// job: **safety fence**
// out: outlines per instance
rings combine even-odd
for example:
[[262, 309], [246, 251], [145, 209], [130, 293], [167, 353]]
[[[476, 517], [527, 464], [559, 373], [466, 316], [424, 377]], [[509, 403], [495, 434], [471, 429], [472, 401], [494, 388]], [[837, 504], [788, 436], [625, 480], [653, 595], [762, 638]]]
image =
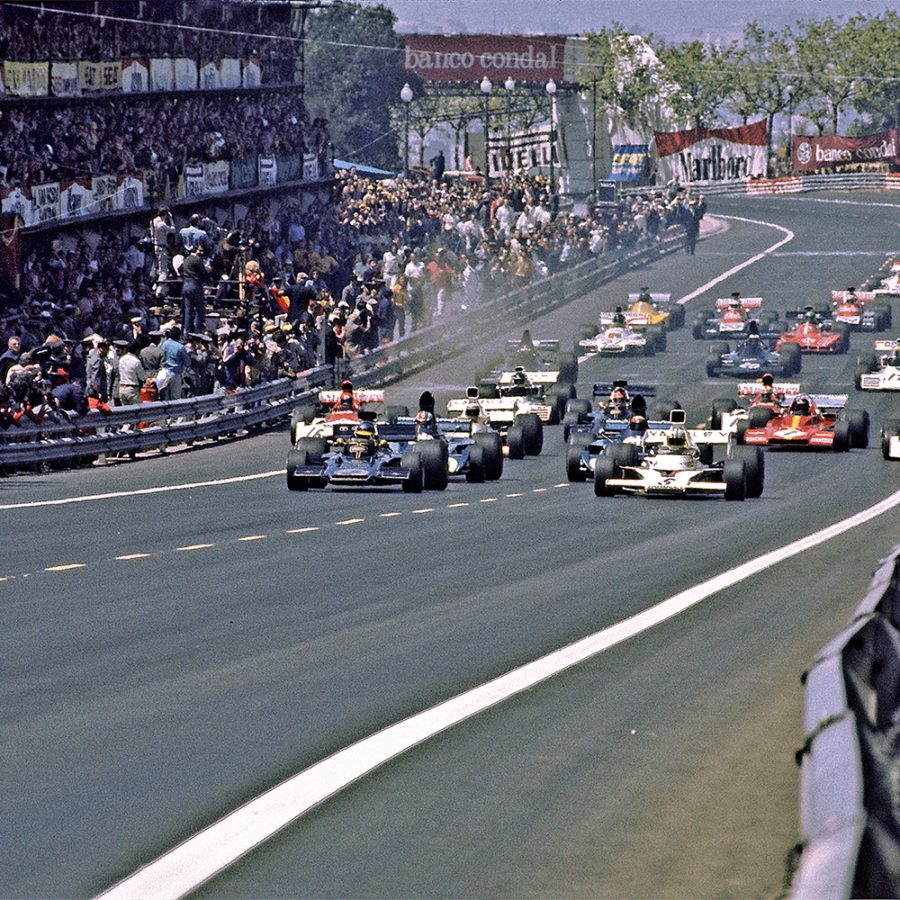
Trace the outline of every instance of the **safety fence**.
[[[688, 185], [694, 194], [713, 195], [735, 195], [752, 196], [832, 190], [900, 190], [900, 173], [874, 172], [851, 173], [803, 175], [732, 182]], [[647, 187], [631, 189], [628, 193], [641, 194], [647, 191]]]
[[289, 415], [294, 407], [314, 398], [317, 389], [349, 376], [357, 386], [386, 385], [466, 351], [509, 326], [524, 322], [561, 306], [633, 268], [638, 268], [682, 246], [682, 229], [678, 227], [652, 246], [588, 260], [454, 316], [449, 316], [356, 360], [341, 360], [334, 370], [330, 366], [313, 369], [298, 379], [282, 379], [255, 388], [183, 400], [118, 407], [107, 413], [97, 411], [59, 423], [29, 424], [0, 433], [0, 469], [20, 469], [50, 461], [75, 462], [114, 453], [132, 453], [194, 441], [231, 435], [246, 428], [271, 424]]
[[805, 677], [805, 742], [797, 757], [801, 765], [800, 809], [803, 850], [791, 893], [793, 898], [900, 897], [900, 640], [900, 545], [896, 546], [877, 572], [850, 625], [823, 648]]

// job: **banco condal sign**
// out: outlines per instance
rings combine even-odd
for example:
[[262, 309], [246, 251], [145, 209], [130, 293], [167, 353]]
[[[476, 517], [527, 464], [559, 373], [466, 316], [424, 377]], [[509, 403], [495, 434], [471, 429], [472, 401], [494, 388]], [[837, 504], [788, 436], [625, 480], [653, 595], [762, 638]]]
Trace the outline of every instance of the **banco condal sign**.
[[564, 81], [565, 46], [568, 39], [564, 36], [454, 35], [407, 35], [405, 44], [404, 63], [406, 71], [415, 74], [425, 81], [481, 81], [485, 76], [493, 82], [502, 82], [511, 77], [518, 82], [536, 82], [545, 83], [551, 78], [557, 81]]
[[900, 134], [896, 128], [885, 132], [857, 137], [847, 137], [835, 135], [812, 137], [792, 135], [792, 154], [794, 171], [811, 171], [821, 168], [868, 163], [899, 163], [900, 158], [898, 138]]

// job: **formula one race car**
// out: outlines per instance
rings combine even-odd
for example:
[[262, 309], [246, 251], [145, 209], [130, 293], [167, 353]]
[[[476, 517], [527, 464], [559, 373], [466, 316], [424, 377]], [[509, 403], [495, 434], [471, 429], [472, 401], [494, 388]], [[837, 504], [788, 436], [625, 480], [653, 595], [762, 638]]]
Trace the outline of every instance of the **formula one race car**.
[[884, 459], [900, 459], [900, 418], [891, 418], [884, 422], [881, 431], [881, 446]]
[[715, 311], [704, 311], [697, 314], [693, 320], [692, 332], [693, 338], [702, 339], [745, 338], [749, 336], [751, 323], [756, 323], [756, 333], [762, 337], [771, 338], [777, 337], [781, 330], [777, 324], [777, 314], [772, 312], [761, 313], [762, 297], [742, 298], [736, 292], [731, 298], [717, 298]]
[[522, 459], [527, 455], [539, 455], [543, 447], [543, 422], [534, 409], [531, 398], [512, 395], [482, 397], [479, 387], [470, 386], [465, 398], [451, 399], [447, 404], [448, 417], [464, 417], [473, 422], [473, 432], [486, 431], [494, 432], [500, 437], [504, 451], [510, 459]]
[[601, 325], [617, 324], [617, 316], [624, 316], [624, 324], [633, 329], [644, 329], [656, 326], [669, 330], [683, 326], [685, 316], [684, 307], [672, 302], [671, 293], [652, 293], [645, 287], [638, 293], [629, 293], [627, 299], [628, 306], [618, 308], [614, 311], [601, 312], [599, 319]]
[[802, 321], [793, 328], [782, 333], [776, 342], [775, 349], [779, 351], [789, 344], [798, 344], [802, 353], [846, 353], [849, 348], [849, 328], [845, 325], [838, 323], [831, 328], [815, 311], [810, 305], [804, 311]]
[[[370, 409], [375, 405], [384, 404], [385, 396], [383, 390], [369, 389], [355, 389], [350, 381], [345, 380], [339, 389], [319, 391], [315, 402], [301, 404], [292, 412], [290, 424], [291, 443], [296, 444], [302, 437], [329, 439], [334, 425], [343, 422], [356, 423], [360, 421], [359, 412], [364, 409]], [[408, 415], [408, 410], [402, 406], [383, 406], [382, 418], [388, 420], [399, 415]]]
[[401, 484], [403, 492], [418, 493], [428, 484], [446, 487], [447, 465], [443, 447], [437, 442], [424, 443], [402, 453], [393, 448], [379, 436], [372, 411], [361, 411], [359, 423], [346, 422], [334, 424], [330, 443], [321, 438], [300, 437], [295, 448], [289, 450], [286, 467], [287, 485], [290, 491], [308, 491], [311, 487], [322, 488], [329, 484], [340, 486], [379, 486]]
[[867, 354], [858, 358], [855, 374], [855, 383], [858, 390], [886, 391], [900, 391], [900, 340], [877, 340], [874, 346], [875, 353]]
[[843, 324], [853, 330], [876, 332], [884, 330], [891, 326], [892, 316], [890, 304], [876, 303], [877, 297], [874, 291], [856, 291], [851, 288], [845, 291], [833, 291], [830, 317], [825, 318], [833, 325], [838, 323]]
[[734, 435], [737, 442], [742, 442], [744, 432], [751, 427], [763, 427], [774, 416], [781, 415], [790, 405], [794, 398], [800, 394], [800, 385], [796, 383], [776, 382], [770, 373], [765, 373], [759, 381], [738, 384], [738, 400], [731, 398], [717, 398], [713, 401], [708, 423], [710, 429], [722, 429]]
[[758, 419], [769, 418], [764, 424], [754, 424], [743, 432], [742, 440], [744, 444], [758, 446], [821, 449], [830, 449], [842, 453], [850, 449], [867, 447], [869, 439], [869, 414], [864, 410], [846, 410], [847, 395], [812, 395], [798, 394], [792, 400], [788, 408], [779, 414], [764, 410]]
[[[726, 500], [743, 500], [748, 497], [760, 497], [764, 486], [764, 458], [759, 449], [733, 446], [725, 432], [710, 432], [685, 428], [685, 411], [677, 410], [672, 413], [668, 429], [645, 433], [642, 451], [634, 463], [622, 464], [611, 455], [598, 456], [594, 469], [594, 490], [597, 497], [608, 497], [620, 492], [656, 496], [723, 495]], [[709, 453], [702, 448], [717, 444], [726, 447], [726, 457], [716, 462], [709, 462]]]
[[797, 344], [789, 343], [780, 351], [772, 350], [769, 342], [761, 339], [755, 322], [749, 322], [749, 336], [732, 350], [729, 344], [717, 342], [709, 345], [709, 351], [706, 362], [706, 372], [709, 377], [729, 376], [740, 377], [751, 377], [761, 372], [771, 372], [781, 377], [786, 377], [799, 372], [802, 366], [801, 350]]
[[900, 296], [900, 260], [893, 260], [887, 267], [885, 277], [875, 282], [874, 293], [881, 296]]
[[602, 323], [598, 332], [597, 326], [581, 325], [576, 340], [576, 350], [585, 351], [602, 356], [642, 355], [651, 356], [666, 349], [667, 342], [665, 329], [660, 326], [654, 326], [641, 330], [627, 326], [619, 321], [606, 325]]

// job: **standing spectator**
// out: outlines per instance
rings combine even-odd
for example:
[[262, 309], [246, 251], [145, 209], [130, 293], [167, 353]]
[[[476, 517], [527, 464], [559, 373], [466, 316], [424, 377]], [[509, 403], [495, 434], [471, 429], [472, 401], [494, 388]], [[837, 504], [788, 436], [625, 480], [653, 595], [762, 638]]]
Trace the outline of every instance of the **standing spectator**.
[[432, 167], [432, 181], [438, 184], [442, 183], [446, 164], [444, 155], [442, 150], [439, 150], [435, 157], [434, 157], [428, 161]]
[[204, 251], [206, 250], [208, 241], [208, 234], [200, 227], [201, 219], [200, 214], [193, 214], [190, 218], [188, 225], [183, 228], [178, 232], [186, 253], [191, 253], [198, 245]]
[[180, 326], [176, 325], [169, 330], [168, 338], [159, 346], [163, 356], [163, 369], [169, 373], [168, 382], [160, 393], [160, 399], [177, 400], [183, 397], [183, 378], [185, 370], [191, 366], [191, 359], [185, 347], [181, 342], [182, 332]]
[[148, 337], [149, 343], [141, 349], [139, 355], [141, 363], [145, 370], [148, 374], [148, 378], [155, 378], [163, 365], [163, 354], [160, 348], [160, 340], [162, 337], [162, 332], [158, 330], [153, 330], [148, 333]]
[[122, 405], [131, 405], [140, 403], [140, 389], [149, 376], [139, 359], [140, 346], [135, 340], [128, 344], [126, 351], [119, 360], [119, 397]]
[[400, 274], [392, 290], [393, 303], [396, 318], [398, 339], [404, 337], [406, 333], [406, 312], [408, 304], [408, 280], [406, 274]]
[[209, 275], [206, 263], [203, 257], [204, 249], [202, 243], [196, 243], [185, 259], [182, 268], [183, 286], [182, 290], [183, 298], [183, 323], [187, 333], [202, 333], [205, 328], [205, 302], [204, 285], [209, 281]]
[[392, 343], [397, 320], [396, 308], [394, 304], [393, 292], [390, 287], [386, 284], [381, 291], [376, 313], [382, 345]]
[[432, 314], [436, 317], [441, 317], [451, 288], [454, 272], [446, 261], [446, 255], [443, 247], [439, 247], [435, 252], [434, 256], [427, 266], [432, 293], [433, 305], [431, 309], [426, 311], [426, 319]]
[[86, 392], [89, 397], [93, 396], [106, 403], [109, 398], [109, 386], [105, 360], [109, 346], [107, 341], [96, 333], [87, 338], [93, 346], [86, 359]]
[[425, 291], [427, 271], [424, 262], [420, 260], [418, 251], [413, 249], [405, 269], [407, 284], [408, 308], [411, 320], [410, 326], [412, 331], [419, 330], [425, 323]]
[[6, 376], [10, 368], [19, 363], [21, 351], [21, 339], [17, 336], [10, 336], [7, 342], [8, 346], [6, 351], [0, 357], [0, 382], [5, 382]]
[[170, 277], [172, 257], [169, 246], [169, 238], [176, 232], [170, 210], [166, 207], [162, 207], [151, 223], [151, 234], [156, 262], [156, 296], [162, 299], [168, 295], [168, 285], [164, 282]]

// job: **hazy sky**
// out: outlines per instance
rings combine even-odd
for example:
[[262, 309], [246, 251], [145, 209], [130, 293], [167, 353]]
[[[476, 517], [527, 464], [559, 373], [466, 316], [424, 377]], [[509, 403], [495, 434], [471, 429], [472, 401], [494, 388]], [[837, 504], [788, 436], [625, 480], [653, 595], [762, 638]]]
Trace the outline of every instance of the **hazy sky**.
[[617, 20], [635, 33], [652, 33], [668, 40], [709, 39], [729, 40], [740, 37], [745, 22], [754, 19], [774, 29], [801, 19], [845, 18], [857, 12], [878, 15], [897, 6], [896, 0], [568, 0], [377, 0], [393, 10], [398, 18], [398, 30], [402, 32], [439, 33], [493, 33], [526, 34], [531, 33], [576, 34], [596, 30]]

